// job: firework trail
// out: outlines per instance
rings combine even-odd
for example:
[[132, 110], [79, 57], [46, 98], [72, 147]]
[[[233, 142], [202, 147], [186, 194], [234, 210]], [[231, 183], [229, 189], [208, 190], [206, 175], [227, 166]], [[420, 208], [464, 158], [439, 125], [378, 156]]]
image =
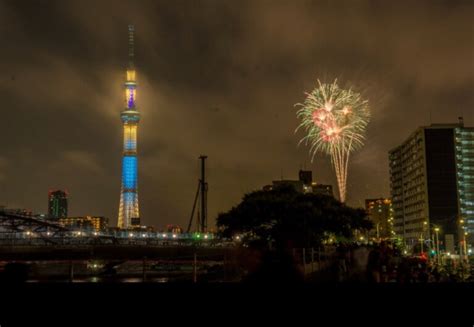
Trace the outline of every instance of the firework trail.
[[360, 94], [350, 90], [345, 90], [338, 87], [336, 79], [332, 84], [323, 84], [318, 80], [319, 86], [315, 88], [312, 92], [306, 94], [306, 98], [303, 104], [295, 104], [301, 107], [297, 112], [297, 117], [301, 119], [301, 123], [297, 129], [304, 128], [307, 134], [299, 143], [305, 142], [305, 144], [310, 145], [310, 152], [313, 160], [316, 153], [320, 152], [330, 155], [336, 174], [341, 202], [345, 202], [346, 194], [346, 186], [349, 156], [351, 152], [359, 148], [363, 145], [365, 130], [370, 118], [370, 114], [367, 100], [363, 100]]

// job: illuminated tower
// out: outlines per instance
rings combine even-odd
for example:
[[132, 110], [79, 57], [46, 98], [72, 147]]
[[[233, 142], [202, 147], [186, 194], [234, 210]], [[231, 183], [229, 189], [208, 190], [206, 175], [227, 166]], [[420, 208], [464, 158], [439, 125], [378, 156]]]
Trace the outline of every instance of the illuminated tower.
[[125, 229], [140, 225], [138, 195], [138, 181], [137, 158], [137, 132], [140, 115], [136, 107], [136, 74], [134, 66], [134, 25], [128, 25], [129, 59], [128, 67], [126, 73], [125, 91], [126, 105], [121, 114], [121, 119], [123, 123], [124, 139], [123, 148], [122, 171], [122, 177], [120, 201], [118, 221], [118, 227]]

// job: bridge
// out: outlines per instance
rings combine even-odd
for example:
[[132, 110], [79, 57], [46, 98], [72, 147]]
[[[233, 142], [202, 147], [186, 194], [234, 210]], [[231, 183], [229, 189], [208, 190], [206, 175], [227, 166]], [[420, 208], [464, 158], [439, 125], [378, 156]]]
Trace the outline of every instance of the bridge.
[[0, 269], [12, 264], [23, 264], [32, 267], [36, 267], [34, 275], [39, 278], [49, 278], [59, 271], [64, 271], [64, 267], [69, 267], [69, 279], [74, 279], [73, 275], [92, 276], [118, 270], [127, 276], [136, 274], [136, 266], [141, 267], [143, 276], [160, 273], [182, 273], [185, 267], [194, 267], [194, 279], [199, 274], [199, 270], [206, 266], [215, 265], [227, 267], [231, 266], [236, 262], [237, 248], [233, 242], [225, 242], [208, 233], [188, 233], [182, 234], [149, 232], [145, 231], [122, 231], [104, 232], [77, 230], [72, 230], [53, 222], [19, 212], [2, 210], [0, 214]]
[[[139, 275], [141, 280], [158, 276], [173, 276], [180, 275], [195, 280], [213, 276], [221, 281], [239, 277], [241, 259], [249, 256], [247, 248], [239, 247], [237, 243], [222, 240], [209, 233], [185, 233], [181, 234], [140, 231], [118, 231], [106, 232], [71, 230], [52, 222], [15, 212], [0, 212], [0, 270], [8, 264], [22, 264], [34, 268], [34, 279], [53, 278], [59, 273], [64, 281], [64, 274], [71, 281], [80, 276], [90, 278], [94, 276], [109, 276], [125, 278]], [[312, 249], [294, 249], [293, 256], [301, 261], [302, 269], [306, 274], [320, 269], [327, 263], [325, 259], [333, 253], [316, 251]]]
[[220, 240], [210, 233], [185, 233], [181, 234], [143, 231], [137, 230], [123, 230], [106, 232], [87, 230], [76, 230], [67, 228], [53, 221], [49, 221], [20, 212], [11, 210], [0, 210], [0, 246], [16, 246], [14, 245], [41, 246], [57, 245], [66, 246], [124, 245], [133, 246], [171, 246], [178, 247], [182, 246], [189, 247], [189, 246], [212, 247], [225, 245], [230, 248], [233, 243]]

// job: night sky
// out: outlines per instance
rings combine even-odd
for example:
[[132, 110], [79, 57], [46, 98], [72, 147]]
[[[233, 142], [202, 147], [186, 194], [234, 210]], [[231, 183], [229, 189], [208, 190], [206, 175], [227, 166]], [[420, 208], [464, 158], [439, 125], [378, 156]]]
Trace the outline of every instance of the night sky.
[[195, 1], [0, 1], [0, 93], [1, 99], [0, 204], [46, 213], [48, 189], [65, 188], [70, 192], [69, 215], [106, 215], [115, 226], [119, 206], [122, 139], [121, 111], [124, 107], [123, 85], [127, 60], [127, 24], [135, 24], [138, 89], [137, 107], [142, 114], [139, 130], [139, 194], [142, 222], [160, 227], [170, 223], [187, 224], [199, 176], [199, 154], [208, 154], [209, 222], [212, 226], [217, 213], [236, 205], [244, 193], [258, 189], [276, 179], [296, 179], [299, 168], [312, 169], [316, 182], [337, 184], [328, 157], [320, 156], [311, 162], [307, 147], [297, 145], [304, 132], [294, 132], [298, 124], [294, 104], [304, 101], [304, 92], [313, 89], [318, 78], [324, 82], [338, 81], [363, 93], [371, 104], [372, 120], [368, 127], [366, 146], [352, 156], [348, 175], [348, 204], [362, 206], [365, 198], [389, 196], [388, 151], [408, 137], [418, 126], [444, 122], [454, 122], [462, 115], [467, 126], [474, 124], [474, 1], [468, 1]]

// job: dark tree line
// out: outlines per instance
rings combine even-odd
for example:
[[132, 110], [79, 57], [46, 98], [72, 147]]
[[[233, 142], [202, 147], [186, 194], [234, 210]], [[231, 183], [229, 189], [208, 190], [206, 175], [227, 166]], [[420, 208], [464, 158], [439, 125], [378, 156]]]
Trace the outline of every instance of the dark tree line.
[[249, 243], [271, 244], [276, 248], [307, 247], [317, 246], [331, 235], [341, 238], [352, 238], [354, 230], [368, 230], [372, 228], [372, 224], [368, 219], [365, 210], [352, 208], [329, 196], [297, 192], [291, 185], [279, 187], [269, 191], [256, 191], [245, 195], [241, 203], [227, 212], [218, 215], [217, 224], [223, 237], [231, 238], [241, 234], [242, 241]]

